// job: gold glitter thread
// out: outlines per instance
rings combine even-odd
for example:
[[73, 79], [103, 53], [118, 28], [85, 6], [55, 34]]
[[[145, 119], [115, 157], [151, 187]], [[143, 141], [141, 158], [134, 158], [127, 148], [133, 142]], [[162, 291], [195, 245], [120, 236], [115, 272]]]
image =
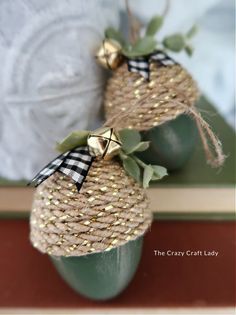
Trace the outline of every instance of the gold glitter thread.
[[[125, 172], [118, 162], [113, 161], [100, 160], [93, 163], [79, 194], [76, 190], [74, 183], [71, 179], [56, 172], [38, 187], [35, 194], [30, 220], [31, 231], [30, 235], [31, 241], [36, 248], [42, 252], [57, 256], [80, 256], [112, 249], [122, 245], [143, 235], [148, 229], [151, 223], [152, 217], [150, 212], [147, 198], [144, 191], [131, 177], [127, 176]], [[72, 190], [76, 192], [70, 194]], [[50, 195], [50, 203], [48, 203], [49, 197]], [[60, 186], [59, 190], [55, 189]]]
[[105, 94], [105, 111], [107, 120], [117, 116], [127, 108], [134, 107], [134, 109], [126, 115], [128, 116], [121, 119], [117, 127], [118, 129], [127, 128], [134, 128], [140, 130], [146, 130], [164, 123], [175, 118], [186, 111], [186, 107], [181, 107], [179, 103], [185, 103], [189, 107], [193, 106], [199, 97], [199, 92], [196, 84], [189, 73], [179, 65], [173, 65], [166, 67], [157, 67], [153, 62], [151, 69], [150, 82], [146, 81], [138, 74], [127, 71], [127, 65], [123, 65], [116, 70], [108, 82]]

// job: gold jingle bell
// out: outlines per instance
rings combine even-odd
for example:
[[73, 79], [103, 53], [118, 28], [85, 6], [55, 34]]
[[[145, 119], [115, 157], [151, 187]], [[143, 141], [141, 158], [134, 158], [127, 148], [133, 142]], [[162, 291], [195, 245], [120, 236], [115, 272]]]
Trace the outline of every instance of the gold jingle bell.
[[90, 133], [87, 140], [87, 144], [89, 149], [89, 153], [93, 156], [104, 159], [104, 160], [108, 160], [112, 159], [113, 156], [117, 155], [121, 147], [121, 142], [118, 135], [115, 133], [113, 128], [100, 128]]
[[115, 70], [121, 63], [123, 59], [123, 57], [121, 53], [121, 46], [117, 41], [109, 39], [104, 39], [103, 42], [96, 55], [97, 61], [104, 67], [108, 69]]

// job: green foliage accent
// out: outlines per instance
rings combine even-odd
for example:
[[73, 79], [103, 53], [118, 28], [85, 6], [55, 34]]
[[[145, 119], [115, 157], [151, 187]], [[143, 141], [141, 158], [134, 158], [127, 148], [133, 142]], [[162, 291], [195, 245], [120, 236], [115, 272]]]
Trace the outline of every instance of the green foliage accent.
[[189, 45], [186, 45], [185, 47], [185, 51], [188, 55], [189, 56], [191, 57], [193, 53], [193, 47]]
[[109, 39], [112, 39], [120, 43], [121, 46], [124, 46], [125, 45], [125, 41], [120, 31], [117, 30], [112, 27], [110, 27], [105, 30], [105, 37]]
[[167, 171], [164, 167], [156, 165], [148, 165], [135, 156], [135, 152], [139, 152], [144, 151], [149, 147], [149, 141], [141, 141], [141, 137], [139, 132], [135, 130], [131, 129], [124, 129], [119, 132], [119, 136], [122, 143], [122, 147], [120, 151], [119, 156], [122, 162], [124, 168], [128, 175], [132, 177], [146, 188], [149, 186], [150, 181], [159, 180], [163, 177], [167, 175]]
[[128, 175], [129, 175], [133, 178], [138, 182], [140, 182], [140, 169], [137, 163], [133, 158], [128, 156], [124, 156], [122, 160], [123, 166]]
[[144, 169], [143, 176], [143, 187], [146, 188], [149, 186], [149, 182], [152, 180], [153, 174], [154, 173], [153, 169], [151, 165], [146, 165]]
[[138, 131], [131, 129], [124, 129], [119, 132], [119, 136], [122, 143], [122, 149], [126, 152], [130, 152], [140, 143], [141, 139], [140, 133]]
[[80, 146], [87, 145], [87, 139], [89, 132], [90, 131], [75, 131], [71, 133], [66, 137], [61, 142], [57, 143], [56, 148], [59, 152], [63, 153], [73, 149], [76, 147]]
[[128, 154], [135, 152], [142, 152], [148, 149], [150, 143], [149, 141], [145, 141], [143, 142], [139, 142], [137, 145], [126, 152]]
[[168, 51], [174, 52], [178, 52], [185, 51], [191, 57], [193, 50], [189, 42], [189, 40], [196, 34], [197, 28], [195, 24], [188, 30], [186, 34], [177, 33], [167, 36], [161, 41], [155, 39], [155, 35], [161, 28], [164, 22], [164, 17], [159, 15], [155, 15], [150, 21], [147, 26], [145, 34], [141, 39], [141, 37], [133, 44], [127, 43], [121, 33], [114, 28], [110, 27], [105, 30], [105, 37], [119, 42], [122, 48], [122, 54], [129, 58], [144, 56], [151, 54], [158, 46], [158, 49]]
[[164, 38], [162, 42], [162, 43], [165, 48], [170, 50], [174, 52], [179, 52], [183, 50], [187, 53], [188, 56], [192, 56], [193, 52], [193, 48], [192, 47], [189, 43], [189, 40], [196, 34], [197, 30], [196, 24], [190, 28], [190, 30], [185, 34], [187, 35], [183, 35], [179, 33], [173, 34]]
[[155, 50], [157, 44], [155, 39], [151, 36], [146, 36], [142, 38], [141, 38], [132, 46], [130, 45], [125, 47], [122, 52], [123, 52], [124, 55], [128, 57], [134, 57], [143, 56], [147, 55], [151, 53]]
[[154, 172], [153, 175], [152, 180], [158, 180], [168, 175], [167, 170], [165, 167], [160, 166], [156, 165], [152, 165], [153, 171]]
[[146, 36], [142, 38], [141, 38], [134, 44], [133, 49], [139, 53], [145, 53], [147, 54], [151, 52], [155, 49], [156, 45], [156, 43], [155, 39], [151, 36]]
[[189, 40], [190, 39], [194, 36], [195, 36], [198, 30], [197, 26], [195, 25], [194, 24], [186, 34], [186, 36]]
[[146, 35], [149, 36], [154, 36], [159, 30], [162, 26], [164, 21], [163, 17], [158, 15], [152, 18], [148, 24], [146, 31]]
[[178, 33], [171, 35], [164, 38], [163, 43], [164, 47], [170, 50], [175, 52], [179, 52], [184, 49], [185, 45], [185, 39], [183, 35]]

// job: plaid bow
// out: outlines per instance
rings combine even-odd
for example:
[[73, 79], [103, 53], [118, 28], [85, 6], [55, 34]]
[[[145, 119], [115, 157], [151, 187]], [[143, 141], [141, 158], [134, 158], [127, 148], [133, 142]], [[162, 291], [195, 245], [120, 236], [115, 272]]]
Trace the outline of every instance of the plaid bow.
[[150, 67], [149, 69], [150, 61], [155, 61], [160, 66], [165, 66], [177, 64], [175, 61], [162, 51], [156, 50], [155, 52], [143, 57], [129, 58], [127, 60], [128, 70], [131, 72], [136, 72], [138, 73], [146, 79], [149, 80], [150, 72]]
[[90, 167], [94, 159], [90, 154], [87, 147], [79, 147], [77, 148], [66, 152], [60, 155], [43, 168], [32, 180], [29, 184], [33, 184], [36, 187], [53, 174], [57, 171], [69, 176], [74, 180], [78, 190], [79, 191], [86, 177]]

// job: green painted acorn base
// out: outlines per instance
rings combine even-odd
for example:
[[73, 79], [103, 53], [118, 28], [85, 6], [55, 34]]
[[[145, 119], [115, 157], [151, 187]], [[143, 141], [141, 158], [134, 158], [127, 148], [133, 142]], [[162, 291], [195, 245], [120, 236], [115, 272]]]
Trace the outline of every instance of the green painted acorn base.
[[134, 241], [131, 241], [124, 245], [106, 252], [98, 253], [77, 257], [62, 257], [50, 256], [53, 263], [59, 273], [62, 277], [74, 290], [82, 295], [95, 300], [107, 300], [113, 298], [122, 292], [127, 286], [133, 277], [140, 261], [142, 250], [143, 236]]
[[197, 136], [197, 130], [196, 125], [193, 119], [185, 114], [179, 116], [175, 119], [164, 124], [160, 126], [155, 127], [149, 130], [142, 133], [142, 141], [150, 141], [150, 147], [146, 151], [138, 153], [137, 156], [147, 164], [155, 164], [160, 165], [166, 167], [170, 171], [177, 170], [183, 167], [188, 160], [191, 156], [194, 150], [195, 145]]

